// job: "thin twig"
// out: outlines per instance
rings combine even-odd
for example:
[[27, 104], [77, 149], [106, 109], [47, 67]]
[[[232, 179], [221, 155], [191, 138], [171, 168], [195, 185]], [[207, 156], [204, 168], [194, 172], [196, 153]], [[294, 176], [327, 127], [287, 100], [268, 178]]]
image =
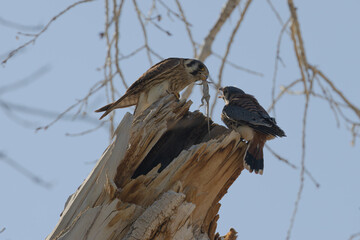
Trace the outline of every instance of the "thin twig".
[[0, 87], [0, 95], [12, 91], [22, 88], [33, 82], [39, 78], [50, 70], [50, 66], [49, 65], [45, 65], [39, 68], [28, 76], [24, 78], [10, 84], [3, 86]]
[[[303, 118], [302, 133], [302, 146], [300, 176], [300, 184], [298, 192], [297, 197], [290, 222], [290, 226], [289, 226], [286, 239], [289, 240], [291, 235], [298, 209], [301, 197], [303, 192], [304, 186], [305, 165], [306, 141], [306, 132], [308, 109], [309, 107], [310, 95], [308, 91], [306, 95], [305, 93], [305, 102]], [[313, 84], [314, 78], [314, 74], [311, 80], [310, 78], [310, 91], [312, 91]]]
[[[110, 16], [110, 0], [105, 0], [105, 29], [104, 34], [106, 41], [107, 49], [107, 53], [105, 58], [104, 71], [104, 80], [106, 91], [108, 102], [112, 102], [115, 101], [115, 90], [113, 82], [114, 75], [112, 68], [113, 65], [112, 60], [112, 45], [117, 41], [115, 40], [119, 37], [119, 33], [115, 34], [120, 30], [117, 28], [115, 28], [115, 33], [111, 39], [109, 34], [110, 25], [114, 22], [119, 21], [120, 16], [116, 17], [117, 12], [114, 12], [117, 7], [116, 0], [113, 0], [113, 10], [114, 16]], [[114, 117], [115, 111], [110, 116], [110, 126], [109, 130], [111, 136], [115, 128], [114, 123]]]
[[143, 49], [145, 49], [145, 46], [144, 45], [136, 49], [132, 52], [126, 55], [124, 55], [117, 60], [120, 61], [121, 61], [129, 58], [134, 56], [135, 55]]
[[193, 50], [194, 58], [197, 58], [197, 50], [195, 40], [194, 42], [193, 37], [190, 28], [191, 25], [190, 25], [185, 16], [185, 14], [179, 1], [180, 0], [175, 0], [177, 5], [182, 18], [186, 28], [187, 34], [188, 32], [189, 39], [191, 43]]
[[[306, 78], [308, 76], [308, 72], [307, 71], [309, 66], [308, 65], [301, 33], [299, 24], [297, 16], [296, 9], [294, 5], [293, 0], [288, 0], [288, 4], [291, 15], [291, 17], [292, 23], [290, 28], [291, 30], [291, 38], [293, 42], [294, 46], [295, 53], [297, 58], [299, 67], [303, 82], [305, 95], [308, 95], [308, 90]], [[307, 73], [306, 77], [305, 73]]]
[[42, 179], [38, 176], [33, 173], [29, 170], [22, 166], [17, 162], [11, 158], [5, 155], [4, 153], [0, 152], [0, 160], [1, 160], [23, 175], [24, 176], [28, 178], [32, 181], [38, 185], [43, 187], [49, 189], [52, 187], [52, 184]]
[[273, 5], [271, 1], [272, 0], [267, 0], [267, 2], [271, 9], [274, 13], [279, 22], [283, 27], [284, 23], [279, 13]]
[[[214, 25], [207, 35], [201, 48], [200, 51], [198, 59], [201, 61], [205, 62], [206, 58], [212, 53], [211, 49], [214, 41], [217, 35], [224, 24], [236, 7], [239, 4], [240, 0], [228, 0], [224, 7], [223, 8], [219, 17]], [[182, 99], [183, 98], [187, 99], [190, 95], [192, 92], [194, 84], [190, 84], [182, 95]]]
[[[251, 69], [240, 66], [227, 59], [226, 59], [225, 63], [234, 68], [256, 76], [263, 77], [264, 75], [263, 73], [255, 71], [256, 70], [251, 70]], [[217, 58], [222, 60], [223, 58], [223, 57], [213, 51], [212, 54], [213, 56], [217, 57]]]
[[[20, 112], [26, 114], [44, 117], [48, 118], [52, 118], [56, 117], [60, 114], [59, 113], [52, 111], [42, 109], [23, 105], [9, 102], [7, 101], [0, 100], [0, 107], [4, 108], [4, 110], [10, 111], [15, 111]], [[94, 124], [92, 125], [98, 124], [98, 120], [94, 118], [87, 116], [82, 115], [77, 119], [87, 123]], [[67, 116], [63, 116], [62, 119], [65, 120], [69, 121], [73, 121], [73, 117]]]
[[[149, 20], [150, 23], [154, 25], [157, 29], [164, 33], [168, 36], [172, 36], [172, 33], [168, 30], [165, 29], [158, 24], [152, 19], [154, 18], [148, 18], [145, 20]], [[159, 19], [159, 17], [156, 18]], [[160, 16], [159, 14], [158, 16]]]
[[266, 144], [265, 146], [268, 151], [279, 160], [283, 162], [289, 166], [294, 169], [297, 169], [297, 166], [296, 166], [288, 161], [288, 160], [284, 158], [278, 154], [271, 148]]
[[292, 83], [285, 87], [282, 87], [282, 89], [280, 93], [278, 95], [274, 100], [270, 106], [267, 111], [270, 112], [272, 111], [275, 105], [283, 95], [285, 93], [289, 91], [289, 89], [290, 89], [296, 85], [297, 83], [302, 82], [302, 79], [298, 79], [298, 80], [292, 82]]
[[314, 183], [315, 187], [319, 188], [320, 187], [320, 183], [316, 181], [316, 180], [313, 176], [306, 167], [305, 169], [305, 173], [309, 176], [307, 177], [310, 177], [311, 181]]
[[350, 236], [349, 240], [353, 240], [357, 237], [360, 237], [360, 232], [356, 233]]
[[[150, 18], [151, 15], [152, 17], [153, 12], [157, 10], [156, 4], [156, 0], [152, 0], [152, 3], [150, 9], [148, 13], [148, 17], [146, 18]], [[158, 18], [160, 22], [161, 16], [162, 15], [159, 15], [154, 18]]]
[[142, 29], [144, 40], [145, 44], [144, 44], [147, 51], [147, 55], [150, 65], [154, 65], [153, 64], [150, 53], [150, 48], [148, 44], [148, 38], [146, 29], [144, 23], [143, 23], [140, 9], [138, 7], [136, 0], [131, 1], [133, 2], [134, 7], [137, 14], [138, 19], [141, 27]]
[[40, 127], [37, 128], [36, 131], [42, 130], [46, 130], [51, 126], [64, 117], [64, 115], [80, 104], [81, 104], [81, 102], [85, 101], [91, 96], [98, 91], [103, 88], [106, 83], [106, 81], [96, 83], [92, 88], [91, 87], [87, 95], [70, 106], [64, 111], [58, 115], [55, 119], [48, 124], [44, 126]]
[[123, 0], [121, 0], [120, 4], [118, 8], [116, 8], [116, 0], [114, 0], [114, 12], [115, 32], [115, 59], [116, 73], [118, 73], [123, 84], [126, 89], [128, 88], [128, 86], [126, 82], [120, 67], [119, 60], [119, 37], [120, 36], [119, 31], [119, 24], [121, 12], [123, 5], [125, 1]]
[[68, 11], [76, 6], [86, 2], [90, 2], [95, 0], [84, 0], [76, 2], [69, 6], [58, 14], [53, 17], [45, 26], [41, 31], [35, 34], [29, 34], [31, 33], [25, 34], [22, 33], [22, 35], [27, 36], [32, 36], [33, 38], [17, 48], [11, 51], [5, 59], [5, 60], [2, 61], [2, 64], [6, 64], [7, 61], [12, 57], [20, 50], [26, 47], [32, 43], [36, 43], [35, 42], [39, 36], [41, 36], [56, 19], [61, 16]]
[[102, 121], [102, 122], [99, 123], [101, 124], [97, 124], [99, 125], [93, 128], [89, 129], [88, 130], [77, 133], [67, 133], [64, 135], [73, 137], [78, 136], [82, 136], [90, 133], [95, 131], [99, 129], [105, 125], [106, 121]]
[[[277, 153], [271, 148], [267, 145], [264, 146], [270, 151], [270, 153], [279, 160], [285, 163], [290, 166], [290, 167], [294, 169], [298, 169], [299, 168], [295, 165], [291, 163], [288, 160], [281, 156]], [[320, 185], [312, 175], [307, 169], [308, 168], [305, 168], [305, 172], [310, 178], [316, 187], [319, 188], [320, 186]]]
[[[244, 8], [236, 25], [233, 30], [229, 40], [227, 46], [225, 53], [223, 57], [219, 72], [217, 86], [220, 87], [222, 83], [222, 76], [225, 64], [225, 63], [230, 52], [230, 49], [234, 40], [236, 34], [239, 28], [250, 5], [252, 1], [253, 0], [248, 0], [246, 3]], [[210, 116], [212, 116], [218, 98], [214, 98], [212, 105], [211, 104]], [[217, 93], [218, 95], [218, 90]]]
[[343, 94], [333, 83], [330, 79], [323, 74], [323, 72], [313, 66], [309, 66], [315, 73], [320, 75], [322, 79], [324, 79], [327, 84], [331, 87], [334, 92], [336, 92], [339, 97], [353, 110], [356, 115], [360, 118], [360, 109], [353, 105]]
[[[168, 15], [169, 17], [169, 13], [170, 13], [176, 17], [180, 20], [184, 22], [187, 21], [184, 18], [174, 11], [169, 7], [161, 0], [156, 0], [168, 11]], [[191, 26], [190, 22], [189, 25]]]
[[28, 120], [27, 118], [21, 117], [13, 113], [13, 109], [7, 104], [9, 103], [0, 100], [0, 109], [1, 107], [4, 111], [6, 116], [14, 122], [22, 126], [23, 127], [31, 129], [34, 129], [36, 125], [34, 122]]
[[313, 92], [311, 92], [312, 95], [316, 97], [322, 98], [328, 102], [331, 109], [335, 117], [337, 123], [337, 127], [341, 126], [340, 125], [340, 120], [337, 111], [336, 112], [338, 105], [339, 107], [340, 103], [339, 104], [333, 99], [331, 95], [328, 91], [322, 84], [320, 80], [316, 77], [317, 82], [321, 89], [323, 93], [323, 95], [320, 95]]
[[[275, 94], [276, 80], [278, 68], [278, 63], [280, 59], [280, 52], [281, 42], [283, 34], [285, 31], [290, 21], [290, 17], [283, 26], [279, 34], [277, 45], [276, 55], [275, 62], [273, 78], [272, 85], [272, 95], [271, 93], [272, 98], [272, 102], [275, 102]], [[275, 111], [275, 107], [274, 110], [274, 115], [276, 115]]]
[[38, 31], [42, 29], [43, 27], [43, 25], [27, 25], [21, 24], [7, 20], [1, 17], [0, 18], [0, 25], [7, 27], [12, 28], [19, 30], [26, 31]]

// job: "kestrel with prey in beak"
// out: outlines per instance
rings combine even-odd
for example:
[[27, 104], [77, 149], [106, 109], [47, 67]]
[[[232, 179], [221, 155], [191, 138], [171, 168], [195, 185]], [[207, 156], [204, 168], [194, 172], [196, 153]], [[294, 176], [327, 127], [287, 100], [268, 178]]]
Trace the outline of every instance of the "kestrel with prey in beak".
[[172, 93], [179, 98], [179, 92], [183, 90], [186, 86], [199, 80], [205, 81], [208, 78], [209, 72], [206, 66], [200, 61], [195, 59], [177, 58], [168, 58], [154, 65], [148, 70], [128, 88], [125, 94], [116, 101], [105, 106], [95, 111], [96, 112], [106, 112], [99, 118], [101, 119], [117, 108], [123, 108], [136, 105], [135, 116], [142, 112], [157, 100], [166, 95]]

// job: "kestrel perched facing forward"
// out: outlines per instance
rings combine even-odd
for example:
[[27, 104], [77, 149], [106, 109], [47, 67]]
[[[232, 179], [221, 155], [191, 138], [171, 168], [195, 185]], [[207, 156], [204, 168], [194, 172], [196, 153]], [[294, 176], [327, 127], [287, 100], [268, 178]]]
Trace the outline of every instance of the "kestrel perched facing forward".
[[224, 93], [220, 97], [224, 99], [225, 103], [221, 116], [222, 121], [230, 128], [240, 133], [241, 137], [247, 141], [249, 145], [247, 152], [244, 159], [244, 167], [248, 169], [250, 172], [255, 171], [255, 173], [263, 173], [264, 164], [263, 153], [263, 148], [266, 141], [278, 137], [282, 137], [286, 136], [284, 132], [277, 124], [274, 118], [270, 117], [266, 111], [258, 102], [254, 96], [247, 94], [243, 91], [235, 87], [226, 87], [218, 89]]
[[135, 114], [136, 115], [146, 109], [153, 103], [162, 97], [167, 94], [172, 93], [179, 97], [179, 92], [191, 83], [201, 80], [205, 81], [209, 74], [207, 67], [200, 61], [195, 59], [175, 58], [168, 58], [158, 63], [145, 72], [141, 77], [130, 86], [122, 97], [116, 101], [96, 110], [96, 112], [106, 112], [99, 118], [101, 119], [107, 115], [113, 110], [117, 108], [122, 108], [134, 105], [136, 105]]

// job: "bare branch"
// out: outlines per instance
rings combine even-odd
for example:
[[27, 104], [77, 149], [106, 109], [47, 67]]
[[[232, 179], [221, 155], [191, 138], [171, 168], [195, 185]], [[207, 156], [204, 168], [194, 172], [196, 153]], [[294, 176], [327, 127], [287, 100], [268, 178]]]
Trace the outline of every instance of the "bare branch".
[[360, 109], [353, 105], [343, 94], [338, 88], [336, 88], [332, 81], [330, 81], [328, 77], [324, 76], [326, 75], [322, 73], [323, 72], [319, 70], [313, 66], [308, 66], [315, 72], [313, 73], [318, 74], [320, 75], [322, 79], [324, 79], [327, 83], [332, 89], [335, 93], [336, 92], [339, 97], [351, 108], [358, 117], [360, 120]]
[[233, 11], [238, 5], [240, 1], [241, 0], [228, 0], [219, 17], [217, 21], [205, 39], [203, 45], [202, 43], [201, 51], [199, 55], [199, 60], [203, 61], [212, 53], [211, 48], [214, 40], [223, 25], [230, 16]]
[[[224, 24], [238, 4], [239, 4], [240, 0], [228, 0], [219, 17], [217, 21], [206, 37], [203, 44], [202, 45], [198, 59], [204, 62], [206, 59], [212, 52], [211, 48], [216, 36]], [[183, 98], [187, 99], [190, 95], [192, 91], [194, 84], [190, 84], [186, 89], [182, 96]]]
[[145, 48], [145, 46], [142, 46], [136, 49], [132, 52], [127, 55], [124, 55], [117, 60], [120, 61], [130, 58], [131, 57], [132, 57]]
[[[293, 0], [288, 0], [289, 9], [291, 14], [291, 18], [292, 22], [291, 27], [291, 36], [294, 46], [295, 53], [298, 61], [299, 67], [303, 82], [304, 86], [304, 91], [307, 96], [308, 94], [307, 84], [306, 80], [309, 74], [308, 73], [308, 63], [306, 57], [303, 41], [297, 16], [296, 9], [294, 5]], [[306, 75], [304, 74], [307, 73]]]
[[[290, 21], [290, 17], [284, 25], [283, 23], [283, 26], [281, 30], [278, 38], [276, 54], [274, 70], [272, 85], [272, 102], [275, 103], [275, 96], [276, 80], [278, 68], [278, 63], [280, 60], [280, 52], [281, 42], [283, 34], [285, 31]], [[275, 107], [274, 109], [274, 116], [275, 114]], [[267, 1], [271, 3], [269, 0]], [[276, 106], [274, 105], [273, 105], [274, 107]]]
[[314, 184], [316, 188], [320, 188], [320, 182], [319, 184], [310, 172], [309, 172], [307, 168], [305, 168], [305, 172], [308, 176], [309, 178], [310, 176], [310, 179]]
[[[115, 93], [116, 93], [113, 82], [113, 79], [116, 73], [113, 74], [113, 70], [112, 69], [113, 65], [112, 52], [112, 45], [115, 43], [119, 36], [118, 30], [118, 24], [115, 28], [115, 33], [111, 39], [110, 36], [109, 29], [114, 20], [117, 25], [120, 17], [120, 7], [119, 10], [119, 15], [117, 15], [116, 8], [116, 1], [117, 0], [113, 1], [114, 16], [110, 16], [110, 0], [105, 0], [105, 29], [104, 34], [106, 41], [107, 49], [107, 53], [105, 58], [104, 69], [104, 83], [106, 95], [108, 102], [113, 102], [115, 99]], [[110, 114], [110, 136], [113, 132], [114, 128], [114, 123], [113, 119], [115, 113]], [[119, 75], [122, 76], [121, 71], [120, 71]], [[118, 66], [115, 64], [116, 68]], [[116, 70], [120, 70], [120, 68]], [[116, 50], [116, 43], [115, 48]], [[110, 92], [110, 97], [109, 95]]]
[[126, 89], [128, 88], [128, 86], [126, 82], [120, 67], [119, 60], [119, 34], [119, 24], [121, 11], [123, 7], [123, 5], [125, 1], [123, 0], [121, 0], [121, 2], [118, 8], [116, 8], [116, 0], [114, 0], [114, 10], [113, 15], [114, 13], [115, 28], [115, 37], [114, 35], [115, 41], [115, 59], [116, 73], [118, 73], [123, 84]]
[[357, 237], [360, 237], [360, 232], [356, 233], [350, 236], [349, 240], [353, 240]]
[[28, 76], [13, 83], [0, 87], [0, 95], [8, 92], [13, 91], [26, 86], [31, 83], [38, 79], [50, 70], [50, 66], [49, 65], [45, 65], [41, 67]]
[[158, 19], [157, 20], [160, 21], [159, 19], [161, 19], [161, 15], [157, 15], [156, 17], [152, 18], [144, 18], [152, 24], [158, 29], [162, 32], [164, 33], [168, 36], [172, 36], [172, 33], [168, 30], [166, 30], [154, 21], [154, 19]]
[[23, 31], [38, 31], [42, 29], [44, 27], [41, 25], [27, 25], [21, 24], [7, 20], [1, 17], [0, 18], [0, 25], [11, 28]]
[[185, 14], [183, 10], [179, 1], [180, 0], [175, 0], [177, 5], [182, 18], [186, 28], [187, 34], [188, 32], [189, 39], [192, 45], [194, 57], [197, 58], [197, 50], [195, 40], [194, 42], [193, 37], [190, 28], [191, 25], [190, 25], [185, 16]]
[[283, 162], [289, 166], [294, 169], [295, 169], [299, 168], [293, 164], [286, 159], [281, 156], [278, 154], [271, 148], [266, 144], [265, 146], [267, 150], [268, 149], [271, 154], [279, 160]]
[[337, 103], [332, 97], [330, 93], [322, 84], [320, 80], [316, 77], [317, 82], [321, 89], [323, 93], [323, 95], [320, 95], [312, 91], [311, 94], [316, 97], [324, 99], [327, 103], [328, 102], [331, 109], [334, 114], [337, 123], [337, 127], [341, 126], [340, 125], [340, 120], [337, 112], [337, 108], [341, 105], [342, 105], [341, 103]]
[[36, 184], [48, 189], [52, 188], [52, 184], [46, 181], [45, 181], [18, 163], [14, 160], [4, 154], [5, 153], [0, 152], [0, 160], [1, 160], [10, 166], [24, 176], [28, 178]]
[[[171, 13], [173, 15], [180, 20], [184, 22], [187, 21], [184, 18], [174, 11], [169, 7], [161, 0], [157, 0], [168, 12], [168, 17]], [[192, 25], [189, 22], [190, 26]]]
[[60, 114], [51, 122], [45, 126], [39, 127], [35, 130], [37, 131], [42, 130], [46, 130], [51, 126], [64, 117], [65, 114], [69, 112], [77, 106], [83, 102], [88, 100], [88, 98], [98, 91], [103, 88], [106, 83], [106, 81], [96, 83], [92, 88], [91, 87], [87, 95], [83, 98], [77, 101], [77, 102], [70, 106], [64, 111]]
[[283, 27], [284, 23], [279, 13], [273, 5], [271, 1], [272, 0], [267, 0], [267, 2], [273, 12], [281, 25], [282, 25]]
[[[291, 163], [288, 160], [281, 156], [277, 153], [271, 148], [267, 145], [264, 146], [269, 150], [271, 154], [279, 160], [285, 163], [290, 166], [290, 167], [294, 169], [298, 169], [299, 168], [295, 165]], [[316, 187], [319, 188], [320, 186], [320, 185], [308, 170], [305, 167], [305, 172], [310, 178]]]
[[[305, 102], [303, 118], [302, 135], [302, 146], [301, 161], [300, 180], [300, 184], [292, 216], [290, 221], [290, 225], [288, 230], [286, 239], [289, 240], [291, 235], [292, 229], [294, 224], [298, 209], [304, 186], [305, 165], [305, 161], [306, 145], [305, 146], [306, 140], [306, 135], [307, 117], [309, 104], [310, 96], [309, 92], [306, 92], [305, 97]], [[313, 87], [314, 75], [313, 75], [311, 80], [310, 78], [310, 91], [311, 93]]]
[[[263, 73], [255, 71], [245, 67], [243, 67], [234, 63], [233, 62], [228, 60], [227, 58], [225, 62], [225, 63], [234, 68], [256, 76], [263, 77], [264, 75]], [[218, 54], [217, 53], [213, 51], [212, 54], [214, 56], [217, 58], [222, 60], [224, 58]]]
[[[13, 103], [6, 101], [0, 100], [0, 108], [1, 106], [4, 110], [11, 111], [16, 111], [27, 114], [39, 116], [43, 117], [52, 118], [56, 117], [60, 114], [59, 113], [52, 111], [42, 109]], [[98, 124], [98, 120], [94, 118], [92, 118], [88, 116], [83, 115], [77, 119], [92, 124]], [[74, 120], [72, 116], [68, 116], [66, 115], [62, 117], [63, 120], [72, 121]]]
[[12, 57], [20, 50], [26, 47], [30, 44], [35, 42], [39, 36], [41, 36], [55, 20], [71, 9], [78, 5], [82, 4], [82, 3], [94, 1], [95, 0], [84, 0], [76, 2], [69, 6], [58, 14], [53, 17], [45, 26], [41, 31], [35, 34], [28, 34], [20, 33], [21, 35], [28, 36], [32, 36], [33, 38], [17, 48], [11, 51], [5, 59], [5, 60], [2, 61], [2, 64], [6, 64], [7, 61]]
[[148, 42], [148, 38], [145, 26], [142, 20], [141, 12], [139, 8], [138, 7], [136, 0], [134, 0], [132, 1], [135, 8], [136, 13], [143, 32], [143, 35], [145, 44], [144, 44], [147, 51], [147, 55], [150, 65], [154, 65], [153, 64], [150, 53], [150, 48]]
[[358, 134], [360, 124], [352, 124], [351, 131], [352, 135], [352, 139], [351, 142], [352, 146], [354, 146], [356, 141], [356, 138], [359, 137], [360, 137], [360, 134]]
[[22, 126], [23, 127], [32, 129], [35, 128], [36, 124], [33, 122], [28, 120], [28, 119], [17, 116], [19, 115], [14, 114], [12, 110], [14, 110], [5, 102], [0, 100], [0, 106], [4, 111], [6, 116], [14, 122]]
[[97, 124], [99, 125], [91, 129], [88, 129], [88, 130], [77, 133], [67, 133], [64, 135], [72, 137], [78, 136], [82, 136], [90, 133], [95, 131], [99, 129], [105, 125], [106, 121], [102, 121], [102, 122], [99, 123], [101, 124]]
[[[219, 72], [218, 78], [218, 82], [217, 84], [218, 88], [221, 86], [222, 82], [222, 76], [225, 64], [225, 63], [230, 52], [230, 49], [231, 47], [236, 34], [243, 20], [248, 8], [250, 5], [252, 1], [253, 0], [248, 0], [245, 5], [244, 9], [241, 13], [240, 17], [235, 27], [234, 28], [227, 45], [226, 51], [223, 57]], [[210, 114], [211, 116], [213, 115], [213, 111], [217, 102], [218, 98], [214, 98], [213, 102], [211, 106]]]
[[273, 109], [275, 105], [283, 95], [283, 94], [287, 92], [298, 83], [302, 82], [302, 79], [297, 79], [299, 80], [294, 81], [287, 86], [286, 87], [282, 86], [280, 87], [281, 91], [273, 101], [269, 108], [268, 107], [268, 112], [271, 112]]

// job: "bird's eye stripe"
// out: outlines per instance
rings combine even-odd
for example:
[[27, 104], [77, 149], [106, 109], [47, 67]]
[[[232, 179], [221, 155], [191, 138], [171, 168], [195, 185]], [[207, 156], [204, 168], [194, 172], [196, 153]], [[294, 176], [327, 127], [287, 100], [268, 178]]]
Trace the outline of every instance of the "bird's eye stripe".
[[190, 67], [196, 63], [196, 61], [192, 60], [194, 61], [189, 62], [191, 63], [186, 64], [187, 67]]
[[196, 75], [197, 75], [199, 71], [197, 70], [190, 72], [191, 74], [195, 76]]

